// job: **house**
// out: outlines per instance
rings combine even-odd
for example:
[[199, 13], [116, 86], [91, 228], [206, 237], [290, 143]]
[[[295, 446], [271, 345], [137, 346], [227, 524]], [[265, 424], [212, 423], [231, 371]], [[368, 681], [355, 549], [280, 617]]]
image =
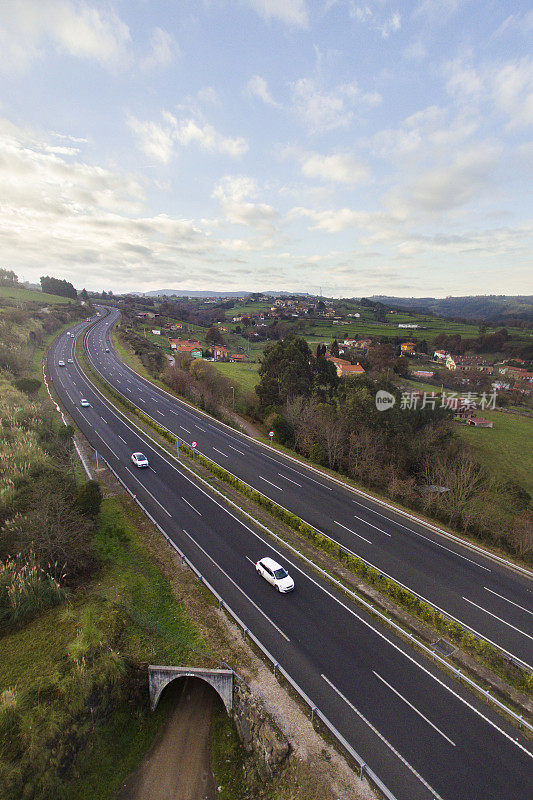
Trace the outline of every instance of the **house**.
[[449, 354], [447, 351], [443, 350], [437, 350], [436, 352], [435, 350], [433, 356], [435, 360], [444, 360], [444, 361], [448, 358]]
[[151, 332], [154, 335], [161, 335], [161, 330], [159, 329], [152, 329]]
[[500, 373], [508, 376], [517, 380], [527, 381], [529, 382], [533, 381], [533, 373], [529, 372], [525, 369], [517, 367], [511, 366], [505, 366], [500, 369]]
[[436, 374], [432, 371], [420, 370], [416, 370], [411, 373], [412, 377], [418, 378], [421, 379], [430, 379]]
[[358, 340], [352, 339], [344, 339], [343, 344], [348, 347], [352, 347], [356, 345], [356, 341]]
[[406, 355], [412, 353], [414, 353], [416, 349], [416, 343], [414, 342], [407, 342], [401, 344], [401, 351], [402, 355]]
[[332, 356], [330, 354], [326, 354], [326, 359], [334, 364], [338, 377], [345, 377], [351, 375], [360, 375], [365, 374], [365, 370], [358, 364], [352, 365], [349, 361]]
[[421, 327], [419, 324], [411, 323], [400, 323], [399, 325], [398, 323], [398, 328], [411, 329], [417, 329]]
[[360, 313], [348, 313], [348, 315], [346, 316], [353, 318], [360, 318]]
[[218, 329], [221, 331], [226, 332], [228, 331], [227, 327], [222, 325], [219, 323], [217, 323]]
[[215, 361], [224, 361], [228, 359], [228, 350], [226, 347], [219, 345], [213, 345], [209, 347], [209, 351], [212, 355]]
[[466, 421], [467, 424], [476, 427], [493, 428], [493, 422], [487, 419], [481, 417], [477, 417], [471, 416]]
[[356, 342], [354, 346], [356, 349], [360, 349], [365, 350], [372, 346], [372, 340], [370, 339], [361, 339]]
[[190, 354], [192, 358], [202, 358], [202, 347], [201, 343], [193, 341], [174, 339], [170, 338], [169, 340], [170, 348], [176, 351]]
[[241, 354], [232, 354], [230, 358], [230, 362], [244, 362], [247, 360], [245, 355]]
[[459, 371], [470, 372], [477, 371], [492, 374], [493, 370], [493, 366], [487, 360], [480, 356], [470, 356], [448, 355], [446, 362], [446, 368], [452, 371]]

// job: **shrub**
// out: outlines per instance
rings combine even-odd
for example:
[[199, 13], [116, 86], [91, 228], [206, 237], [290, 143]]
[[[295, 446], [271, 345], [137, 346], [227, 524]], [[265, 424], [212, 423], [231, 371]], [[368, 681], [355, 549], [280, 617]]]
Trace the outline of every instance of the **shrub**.
[[33, 396], [37, 394], [41, 386], [41, 381], [35, 378], [22, 377], [15, 380], [14, 383], [15, 387], [29, 396]]

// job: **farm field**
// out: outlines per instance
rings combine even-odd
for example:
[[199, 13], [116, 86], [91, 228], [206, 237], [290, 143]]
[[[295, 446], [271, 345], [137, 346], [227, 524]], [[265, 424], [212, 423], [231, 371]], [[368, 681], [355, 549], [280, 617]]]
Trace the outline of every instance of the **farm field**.
[[457, 423], [453, 429], [474, 447], [481, 460], [490, 471], [497, 471], [499, 475], [511, 481], [517, 482], [533, 496], [533, 448], [527, 444], [533, 442], [533, 419], [524, 416], [494, 411], [482, 411], [480, 415], [494, 422], [494, 428], [475, 428]]
[[219, 372], [241, 388], [245, 392], [253, 392], [259, 380], [258, 375], [259, 364], [253, 363], [240, 363], [218, 362], [212, 362]]
[[62, 304], [75, 302], [73, 299], [45, 293], [38, 290], [27, 289], [20, 287], [0, 287], [0, 298], [12, 299], [22, 303], [29, 302], [37, 302], [43, 305]]

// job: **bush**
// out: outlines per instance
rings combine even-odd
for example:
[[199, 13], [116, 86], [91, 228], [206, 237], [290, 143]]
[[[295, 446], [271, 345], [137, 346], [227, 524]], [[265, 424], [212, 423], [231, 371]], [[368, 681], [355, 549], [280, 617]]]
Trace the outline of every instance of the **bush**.
[[35, 378], [22, 377], [15, 380], [14, 383], [15, 387], [29, 396], [33, 396], [37, 394], [41, 386], [41, 381]]
[[76, 501], [77, 506], [81, 513], [94, 519], [98, 515], [102, 501], [103, 495], [100, 486], [96, 480], [87, 480], [78, 490], [78, 495]]

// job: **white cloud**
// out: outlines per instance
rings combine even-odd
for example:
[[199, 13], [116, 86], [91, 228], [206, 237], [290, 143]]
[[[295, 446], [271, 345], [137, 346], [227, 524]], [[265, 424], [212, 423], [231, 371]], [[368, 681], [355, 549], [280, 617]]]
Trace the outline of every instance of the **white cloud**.
[[368, 176], [368, 170], [349, 154], [340, 153], [331, 155], [324, 155], [314, 152], [301, 154], [300, 161], [302, 174], [309, 178], [317, 178], [324, 181], [350, 185], [363, 182]]
[[141, 68], [147, 72], [155, 68], [169, 66], [176, 58], [179, 54], [179, 47], [173, 35], [157, 26], [153, 31], [150, 38], [150, 52], [141, 62]]
[[414, 18], [423, 16], [434, 22], [441, 22], [448, 19], [455, 14], [464, 2], [464, 0], [422, 0], [415, 9], [413, 13]]
[[216, 131], [214, 127], [206, 123], [199, 123], [191, 118], [179, 120], [169, 112], [163, 112], [163, 122], [160, 124], [149, 121], [141, 121], [130, 115], [128, 123], [137, 138], [139, 148], [149, 156], [167, 164], [173, 154], [175, 143], [185, 147], [194, 143], [204, 150], [237, 158], [247, 152], [249, 146], [243, 137], [225, 137]]
[[225, 220], [231, 224], [236, 224], [264, 231], [273, 231], [273, 224], [278, 214], [270, 204], [248, 202], [257, 196], [258, 190], [256, 181], [248, 176], [238, 175], [236, 176], [225, 176], [213, 189], [212, 196], [220, 202], [224, 215]]
[[264, 19], [268, 21], [273, 19], [295, 27], [306, 28], [308, 24], [308, 15], [305, 0], [243, 0], [249, 5]]
[[302, 78], [292, 84], [293, 100], [293, 110], [311, 132], [319, 133], [349, 126], [354, 118], [353, 107], [363, 105], [372, 107], [380, 103], [382, 99], [378, 92], [366, 93], [361, 92], [356, 82], [341, 84], [329, 91], [321, 90], [312, 78]]
[[380, 13], [380, 9], [373, 9], [367, 4], [362, 6], [352, 3], [350, 7], [350, 17], [361, 24], [364, 24], [380, 33], [381, 37], [385, 39], [389, 38], [390, 34], [398, 31], [401, 27], [401, 14], [397, 11], [392, 12], [387, 18]]
[[478, 143], [474, 148], [459, 153], [451, 163], [439, 168], [430, 170], [420, 176], [411, 184], [393, 189], [388, 196], [388, 203], [393, 215], [400, 219], [406, 219], [412, 216], [424, 216], [446, 212], [459, 208], [481, 194], [490, 184], [491, 177], [499, 154], [499, 149], [489, 143]]
[[248, 95], [257, 97], [264, 102], [264, 103], [273, 107], [279, 108], [280, 104], [276, 102], [270, 93], [265, 79], [258, 75], [254, 75], [248, 82], [246, 88]]
[[77, 58], [94, 60], [104, 66], [111, 67], [125, 64], [128, 59], [127, 48], [131, 36], [127, 26], [111, 8], [98, 8], [85, 0], [79, 0], [75, 3], [71, 0], [4, 0], [0, 5], [0, 67], [8, 71], [24, 70], [35, 59], [43, 57], [50, 48]]

